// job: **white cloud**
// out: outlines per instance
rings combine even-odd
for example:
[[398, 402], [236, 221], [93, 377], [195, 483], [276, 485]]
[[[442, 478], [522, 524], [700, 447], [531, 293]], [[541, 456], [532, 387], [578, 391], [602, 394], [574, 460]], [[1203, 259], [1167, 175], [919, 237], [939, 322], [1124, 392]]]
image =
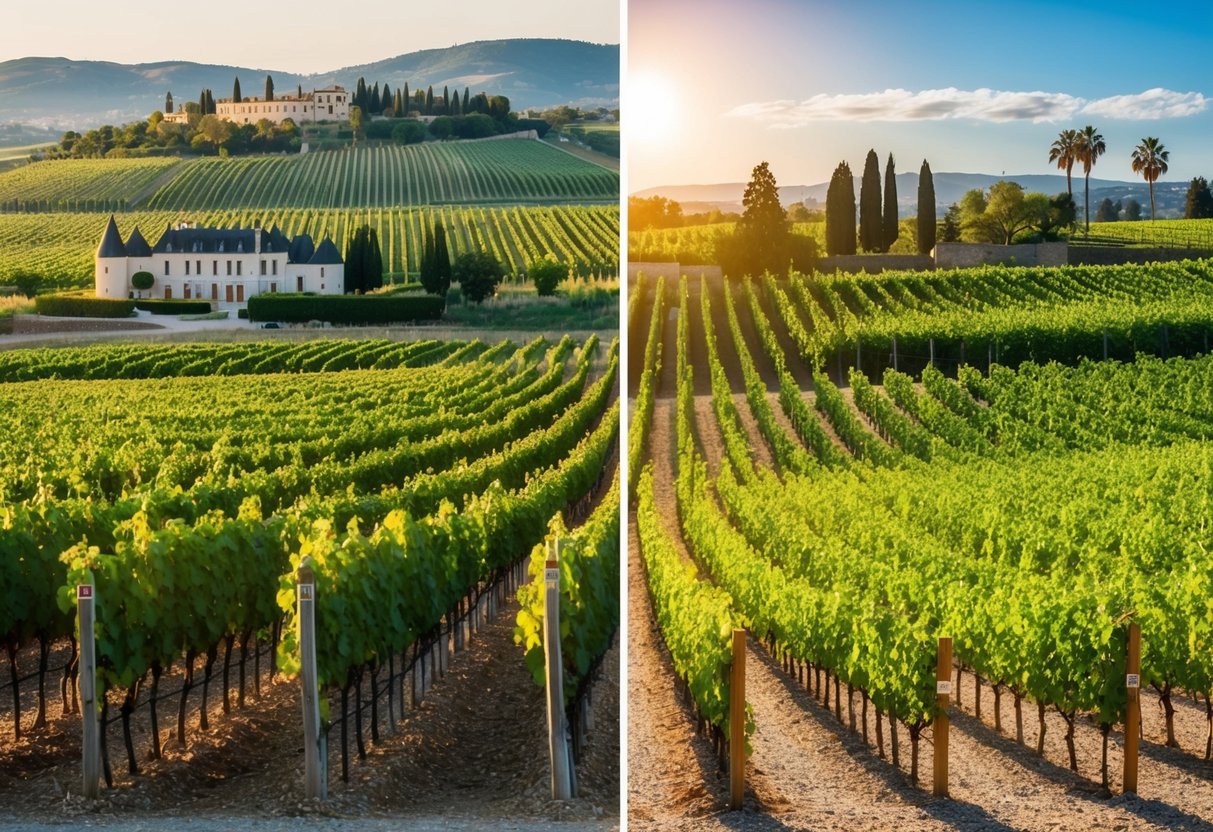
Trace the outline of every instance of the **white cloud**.
[[998, 122], [1029, 120], [1036, 122], [1055, 122], [1083, 115], [1132, 120], [1186, 117], [1204, 111], [1210, 100], [1196, 92], [1181, 93], [1157, 88], [1138, 94], [1088, 100], [1062, 93], [997, 91], [988, 89], [960, 90], [952, 87], [914, 92], [898, 89], [862, 94], [816, 95], [803, 101], [781, 100], [743, 104], [727, 112], [727, 116], [752, 119], [785, 128], [799, 127], [815, 121], [904, 121], [964, 119]]

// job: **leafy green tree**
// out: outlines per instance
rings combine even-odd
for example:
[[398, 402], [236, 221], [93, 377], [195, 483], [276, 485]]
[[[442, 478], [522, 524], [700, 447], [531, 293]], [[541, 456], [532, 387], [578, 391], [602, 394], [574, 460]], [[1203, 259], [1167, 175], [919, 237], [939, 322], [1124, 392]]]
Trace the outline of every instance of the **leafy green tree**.
[[553, 296], [561, 281], [568, 277], [569, 270], [567, 265], [558, 261], [553, 254], [549, 253], [542, 258], [532, 261], [527, 270], [528, 277], [535, 286], [538, 296]]
[[451, 138], [455, 133], [455, 122], [450, 116], [438, 116], [431, 121], [429, 125], [429, 133], [437, 139], [444, 140]]
[[131, 276], [131, 286], [138, 292], [141, 298], [143, 292], [152, 289], [154, 282], [154, 275], [148, 271], [138, 271]]
[[637, 231], [653, 228], [668, 228], [681, 227], [684, 222], [681, 203], [657, 195], [649, 197], [630, 197], [628, 201], [628, 229]]
[[1121, 209], [1121, 205], [1119, 201], [1115, 202], [1110, 198], [1104, 198], [1097, 208], [1095, 219], [1096, 223], [1117, 221], [1119, 217], [1119, 213]]
[[1055, 162], [1058, 168], [1066, 171], [1067, 193], [1072, 194], [1071, 175], [1074, 164], [1080, 159], [1079, 154], [1081, 146], [1079, 131], [1072, 129], [1066, 129], [1061, 131], [1050, 147], [1049, 156], [1049, 162]]
[[1169, 152], [1156, 137], [1145, 137], [1134, 150], [1131, 155], [1131, 165], [1133, 172], [1141, 174], [1148, 184], [1150, 198], [1151, 220], [1155, 220], [1155, 207], [1154, 184], [1160, 176], [1168, 171]]
[[394, 141], [401, 144], [409, 144], [418, 143], [424, 141], [428, 131], [424, 124], [416, 120], [406, 120], [398, 124], [393, 128], [391, 136]]
[[[1076, 205], [1071, 194], [1067, 193], [1060, 193], [1048, 200], [1047, 210], [1039, 227], [1043, 240], [1057, 240], [1061, 238], [1061, 232], [1072, 228], [1076, 225], [1077, 211]], [[1029, 199], [1034, 195], [1028, 195]]]
[[1087, 125], [1079, 133], [1078, 160], [1083, 166], [1085, 181], [1084, 214], [1086, 226], [1086, 232], [1089, 233], [1090, 216], [1089, 209], [1089, 180], [1090, 172], [1099, 157], [1106, 152], [1106, 145], [1102, 136], [1093, 126]]
[[954, 202], [947, 210], [939, 228], [938, 242], [959, 242], [961, 238], [961, 215], [960, 206]]
[[753, 169], [751, 179], [747, 186], [743, 196], [743, 204], [744, 208], [740, 225], [750, 230], [752, 241], [759, 244], [778, 245], [788, 233], [786, 214], [781, 204], [775, 178], [769, 167], [768, 163], [764, 161]]
[[349, 121], [355, 144], [363, 129], [363, 111], [360, 107], [355, 105], [350, 107], [349, 114]]
[[[928, 162], [925, 158], [920, 169], [917, 199], [917, 235], [918, 251], [923, 254], [929, 254], [935, 246], [937, 213], [935, 193], [932, 174]], [[959, 229], [957, 225], [956, 233], [959, 240]]]
[[1009, 245], [1018, 233], [1032, 229], [1040, 229], [1049, 223], [1050, 201], [1045, 195], [1036, 193], [1026, 194], [1018, 183], [1004, 180], [995, 183], [991, 186], [988, 197], [979, 189], [966, 193], [961, 202], [962, 228], [966, 238], [972, 241], [998, 243]]
[[234, 78], [232, 98], [233, 103], [241, 103], [242, 101], [240, 82], [238, 76]]
[[743, 197], [744, 210], [733, 233], [717, 237], [714, 254], [725, 275], [736, 278], [746, 274], [756, 275], [765, 272], [785, 274], [790, 264], [799, 269], [810, 269], [816, 256], [816, 244], [809, 238], [792, 234], [789, 221], [779, 199], [778, 185], [766, 161], [753, 168], [752, 176]]
[[867, 252], [878, 252], [883, 250], [883, 216], [881, 206], [881, 183], [878, 157], [873, 148], [867, 153], [860, 189], [859, 218], [859, 230], [860, 246]]
[[268, 73], [265, 82], [265, 101], [274, 101], [274, 86], [272, 78]]
[[1192, 219], [1202, 219], [1213, 218], [1213, 194], [1206, 179], [1202, 177], [1196, 177], [1191, 180], [1185, 199], [1185, 218]]
[[464, 297], [473, 302], [479, 304], [495, 294], [497, 287], [504, 275], [504, 268], [490, 253], [483, 251], [469, 251], [459, 255], [451, 269], [451, 281], [460, 284]]
[[890, 152], [885, 170], [884, 187], [882, 243], [882, 251], [887, 252], [899, 238], [899, 227], [897, 189], [894, 158]]
[[1123, 216], [1126, 221], [1137, 221], [1141, 219], [1141, 205], [1134, 198], [1128, 198], [1124, 201], [1123, 210]]
[[38, 292], [43, 280], [42, 276], [36, 273], [28, 271], [20, 271], [12, 277], [13, 284], [19, 293], [28, 298], [34, 298]]
[[827, 191], [826, 212], [826, 239], [827, 253], [831, 255], [845, 255], [854, 254], [856, 250], [856, 222], [853, 174], [845, 160], [837, 166], [833, 174]]

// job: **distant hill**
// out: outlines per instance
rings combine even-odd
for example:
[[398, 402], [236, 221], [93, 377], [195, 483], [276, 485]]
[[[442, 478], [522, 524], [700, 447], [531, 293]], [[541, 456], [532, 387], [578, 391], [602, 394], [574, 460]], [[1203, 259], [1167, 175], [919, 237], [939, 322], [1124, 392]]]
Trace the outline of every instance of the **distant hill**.
[[[994, 183], [1004, 179], [1017, 182], [1027, 191], [1053, 195], [1065, 191], [1065, 175], [1000, 175], [939, 172], [933, 174], [938, 216], [942, 217], [948, 206], [959, 201], [964, 193], [975, 188], [987, 189]], [[714, 208], [724, 211], [740, 211], [746, 183], [723, 183], [708, 185], [659, 186], [631, 194], [640, 197], [659, 195], [682, 203], [686, 213]], [[1149, 189], [1144, 181], [1129, 182], [1092, 178], [1090, 195], [1092, 216], [1103, 198], [1122, 201], [1131, 197], [1143, 205], [1143, 215], [1149, 216]], [[1188, 182], [1161, 181], [1154, 185], [1158, 217], [1182, 217]], [[780, 197], [785, 206], [807, 200], [816, 200], [816, 207], [824, 208], [828, 184], [780, 186]], [[900, 217], [917, 215], [918, 173], [897, 174], [898, 207]], [[1078, 175], [1073, 178], [1073, 190], [1081, 219], [1083, 196], [1083, 178]], [[857, 198], [860, 180], [856, 176], [855, 185]]]
[[145, 117], [154, 110], [162, 109], [166, 91], [172, 91], [177, 102], [196, 100], [200, 90], [209, 87], [216, 98], [230, 96], [234, 77], [240, 76], [243, 88], [251, 94], [260, 90], [266, 72], [273, 76], [276, 90], [284, 93], [302, 83], [304, 89], [337, 83], [351, 90], [360, 75], [370, 84], [387, 82], [394, 89], [408, 82], [412, 89], [432, 85], [439, 91], [445, 86], [508, 96], [515, 110], [567, 104], [585, 106], [619, 106], [619, 46], [554, 39], [515, 39], [477, 42], [410, 53], [369, 64], [304, 75], [269, 69], [180, 62], [166, 62], [130, 65], [96, 61], [78, 61], [60, 57], [32, 57], [0, 62], [0, 117], [5, 123], [78, 130]]

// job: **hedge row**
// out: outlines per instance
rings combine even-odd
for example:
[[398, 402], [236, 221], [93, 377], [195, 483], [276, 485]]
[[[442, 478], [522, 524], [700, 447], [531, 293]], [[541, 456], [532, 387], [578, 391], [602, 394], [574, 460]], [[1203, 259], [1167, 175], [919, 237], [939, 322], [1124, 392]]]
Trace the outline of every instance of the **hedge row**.
[[248, 304], [248, 316], [251, 321], [304, 322], [315, 320], [341, 324], [380, 324], [440, 319], [446, 303], [442, 297], [431, 295], [366, 296], [350, 295], [336, 295], [330, 296], [269, 293], [250, 297]]
[[170, 315], [195, 314], [205, 314], [212, 311], [211, 302], [203, 300], [172, 300], [150, 299], [135, 299], [134, 304], [136, 309], [148, 311], [153, 314]]
[[80, 296], [50, 295], [42, 295], [35, 298], [35, 309], [39, 315], [66, 317], [125, 318], [133, 314], [135, 307], [135, 301], [131, 300], [109, 299]]

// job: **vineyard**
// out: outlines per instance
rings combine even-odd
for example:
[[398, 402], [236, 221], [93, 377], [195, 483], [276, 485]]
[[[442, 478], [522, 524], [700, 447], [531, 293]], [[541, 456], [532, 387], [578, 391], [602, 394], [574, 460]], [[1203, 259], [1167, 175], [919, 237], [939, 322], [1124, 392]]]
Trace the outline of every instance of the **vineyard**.
[[[418, 275], [424, 239], [435, 220], [444, 223], [452, 257], [472, 249], [489, 251], [513, 274], [522, 274], [530, 263], [550, 252], [585, 274], [614, 274], [618, 269], [619, 212], [617, 206], [602, 206], [382, 208], [355, 210], [312, 210], [287, 208], [259, 211], [135, 212], [116, 215], [117, 222], [124, 239], [137, 225], [153, 244], [165, 227], [185, 217], [204, 227], [250, 227], [257, 221], [265, 227], [278, 226], [289, 238], [305, 232], [318, 241], [327, 235], [341, 245], [353, 228], [366, 223], [377, 230], [386, 272]], [[0, 285], [24, 270], [44, 275], [49, 285], [62, 289], [92, 286], [94, 279], [94, 255], [107, 217], [93, 213], [0, 214]]]
[[[705, 225], [692, 225], [674, 228], [628, 231], [628, 245], [629, 259], [634, 262], [675, 262], [685, 265], [709, 265], [718, 263], [715, 247], [719, 237], [732, 233], [736, 223], [722, 222]], [[814, 239], [820, 252], [825, 250], [824, 222], [811, 223], [792, 223], [792, 233]]]
[[1213, 251], [1213, 219], [1169, 219], [1156, 221], [1122, 221], [1097, 223], [1093, 228], [1092, 238], [1113, 243], [1153, 247], [1192, 248]]
[[594, 202], [617, 203], [619, 175], [531, 139], [473, 142], [427, 143], [411, 146], [367, 146], [289, 156], [277, 155], [232, 158], [76, 160], [38, 162], [0, 175], [0, 212], [58, 212], [150, 210], [172, 211], [259, 210], [287, 208], [338, 209], [457, 204], [546, 204]]
[[[707, 734], [676, 730], [658, 717], [637, 737], [630, 770], [656, 786], [631, 787], [632, 820], [698, 815], [721, 803], [721, 785], [702, 761], [717, 752], [729, 709], [727, 634], [737, 621], [749, 631], [745, 700], [753, 719], [749, 784], [757, 807], [795, 826], [952, 828], [961, 821], [1029, 829], [1050, 817], [1067, 829], [1111, 826], [1124, 804], [1071, 795], [1119, 793], [1131, 696], [1126, 673], [1140, 673], [1141, 793], [1151, 803], [1134, 819], [1145, 828], [1166, 828], [1178, 817], [1209, 819], [1213, 795], [1204, 776], [1213, 748], [1213, 567], [1209, 560], [1213, 364], [1204, 339], [1208, 266], [1192, 264], [1111, 269], [983, 270], [933, 275], [681, 283], [679, 287], [639, 283], [628, 323], [633, 355], [645, 348], [629, 443], [629, 464], [645, 468], [635, 485], [632, 568], [642, 568], [648, 583], [631, 607], [632, 633], [651, 619], [662, 637], [650, 660], [678, 680], [669, 694], [647, 692], [632, 706], [638, 718], [687, 700]], [[927, 753], [938, 752], [937, 644], [951, 638], [952, 798], [929, 818], [915, 810], [921, 789], [938, 787]], [[1106, 330], [1114, 351], [1148, 344], [1158, 355], [1100, 362]], [[1129, 669], [1129, 625], [1141, 628], [1140, 668]], [[1075, 365], [1034, 363], [1035, 349]], [[696, 779], [717, 797], [688, 799]], [[901, 796], [886, 804], [890, 772]], [[955, 371], [967, 340], [972, 362]], [[950, 359], [935, 363], [920, 344]]]
[[[0, 627], [13, 671], [0, 699], [0, 759], [27, 780], [80, 760], [79, 705], [73, 692], [82, 654], [75, 612], [77, 584], [95, 585], [95, 643], [106, 781], [124, 790], [167, 757], [186, 763], [207, 732], [300, 673], [296, 588], [300, 568], [307, 566], [315, 587], [318, 684], [328, 745], [345, 781], [353, 758], [385, 740], [483, 633], [523, 581], [525, 559], [550, 531], [565, 537], [578, 580], [566, 588], [571, 607], [587, 609], [583, 593], [602, 606], [589, 618], [570, 615], [563, 630], [571, 671], [589, 684], [618, 624], [609, 551], [618, 551], [618, 503], [608, 486], [618, 430], [618, 344], [605, 351], [594, 337], [579, 347], [566, 338], [559, 343], [343, 341], [107, 346], [5, 352], [0, 363], [9, 427], [0, 443]], [[298, 759], [298, 699], [281, 724], [261, 717], [254, 740], [274, 745], [281, 735]], [[525, 657], [510, 649], [508, 661], [525, 673]]]

